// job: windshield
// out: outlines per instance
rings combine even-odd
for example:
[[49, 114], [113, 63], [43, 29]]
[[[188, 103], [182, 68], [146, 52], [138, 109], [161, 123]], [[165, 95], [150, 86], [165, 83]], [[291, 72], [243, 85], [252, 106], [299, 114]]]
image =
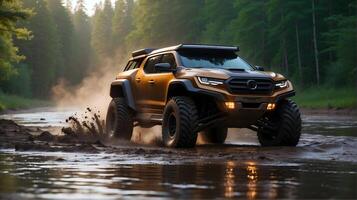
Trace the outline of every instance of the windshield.
[[235, 52], [230, 53], [224, 52], [226, 53], [208, 52], [195, 52], [189, 51], [191, 52], [179, 52], [183, 66], [190, 68], [215, 68], [230, 69], [251, 70], [255, 70], [250, 65], [234, 53]]

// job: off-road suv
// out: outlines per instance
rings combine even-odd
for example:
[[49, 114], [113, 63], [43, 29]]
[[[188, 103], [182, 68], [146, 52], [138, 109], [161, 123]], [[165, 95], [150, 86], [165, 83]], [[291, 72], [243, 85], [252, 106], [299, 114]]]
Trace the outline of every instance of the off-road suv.
[[231, 46], [199, 45], [180, 44], [176, 46], [158, 49], [144, 49], [133, 52], [132, 56], [123, 72], [119, 73], [111, 85], [110, 95], [113, 99], [109, 106], [106, 120], [108, 132], [116, 137], [127, 140], [131, 139], [134, 126], [149, 127], [162, 124], [162, 138], [165, 145], [169, 147], [195, 147], [198, 133], [202, 134], [206, 141], [212, 143], [224, 143], [227, 136], [227, 128], [248, 128], [257, 132], [259, 141], [262, 146], [297, 146], [300, 137], [301, 127], [301, 120], [298, 106], [288, 98], [295, 95], [291, 82], [278, 73], [264, 71], [263, 67], [254, 67], [237, 55], [239, 48]]

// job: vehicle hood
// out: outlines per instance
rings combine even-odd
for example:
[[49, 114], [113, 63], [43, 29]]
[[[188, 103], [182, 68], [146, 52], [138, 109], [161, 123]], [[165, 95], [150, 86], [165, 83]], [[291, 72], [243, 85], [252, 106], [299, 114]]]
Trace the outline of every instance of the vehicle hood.
[[228, 79], [232, 77], [245, 78], [267, 78], [271, 79], [274, 81], [286, 80], [284, 79], [286, 78], [282, 75], [277, 73], [266, 71], [256, 71], [258, 70], [250, 71], [231, 70], [223, 69], [199, 68], [200, 69], [189, 68], [185, 68], [181, 70], [179, 75], [184, 77], [189, 76], [198, 76], [215, 78], [220, 79]]

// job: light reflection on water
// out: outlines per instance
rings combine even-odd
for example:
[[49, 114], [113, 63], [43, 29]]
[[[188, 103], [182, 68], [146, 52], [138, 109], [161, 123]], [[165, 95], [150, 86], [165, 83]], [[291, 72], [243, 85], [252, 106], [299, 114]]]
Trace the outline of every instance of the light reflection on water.
[[9, 151], [0, 153], [0, 198], [12, 197], [42, 199], [109, 199], [134, 198], [161, 198], [165, 199], [172, 198], [244, 198], [248, 199], [301, 198], [325, 198], [329, 197], [340, 198], [357, 198], [356, 186], [357, 182], [357, 171], [356, 165], [341, 165], [341, 163], [326, 162], [294, 163], [282, 163], [275, 165], [253, 162], [242, 163], [235, 161], [230, 161], [219, 163], [205, 163], [197, 162], [172, 165], [168, 163], [160, 164], [142, 164], [135, 162], [128, 164], [122, 164], [114, 159], [107, 159], [108, 156], [91, 154], [73, 154], [69, 153], [61, 155], [64, 159], [59, 160], [60, 153], [49, 153], [45, 156], [31, 155], [31, 153], [21, 154]]

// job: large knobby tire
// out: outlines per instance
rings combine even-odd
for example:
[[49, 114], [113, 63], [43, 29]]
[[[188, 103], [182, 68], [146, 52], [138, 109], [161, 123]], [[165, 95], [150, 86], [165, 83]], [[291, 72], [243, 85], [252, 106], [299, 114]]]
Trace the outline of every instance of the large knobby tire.
[[259, 142], [263, 146], [296, 146], [299, 141], [301, 133], [301, 118], [300, 114], [299, 109], [296, 103], [291, 100], [284, 100], [279, 103], [277, 109], [274, 113], [265, 117], [261, 120], [262, 124], [258, 128], [257, 134]]
[[228, 128], [224, 127], [214, 127], [207, 130], [202, 131], [201, 135], [204, 142], [208, 143], [219, 144], [223, 144], [225, 141], [227, 137]]
[[133, 128], [134, 124], [133, 119], [133, 113], [131, 109], [129, 108], [124, 99], [120, 98], [113, 98], [109, 105], [107, 114], [106, 119], [106, 130], [108, 135], [111, 136], [124, 140], [130, 140], [132, 136]]
[[198, 117], [198, 112], [196, 107], [192, 99], [188, 97], [178, 96], [172, 98], [167, 104], [164, 111], [162, 129], [162, 138], [165, 146], [170, 147], [184, 147], [182, 148], [190, 147], [194, 147], [196, 143], [197, 137], [197, 133], [196, 129]]

